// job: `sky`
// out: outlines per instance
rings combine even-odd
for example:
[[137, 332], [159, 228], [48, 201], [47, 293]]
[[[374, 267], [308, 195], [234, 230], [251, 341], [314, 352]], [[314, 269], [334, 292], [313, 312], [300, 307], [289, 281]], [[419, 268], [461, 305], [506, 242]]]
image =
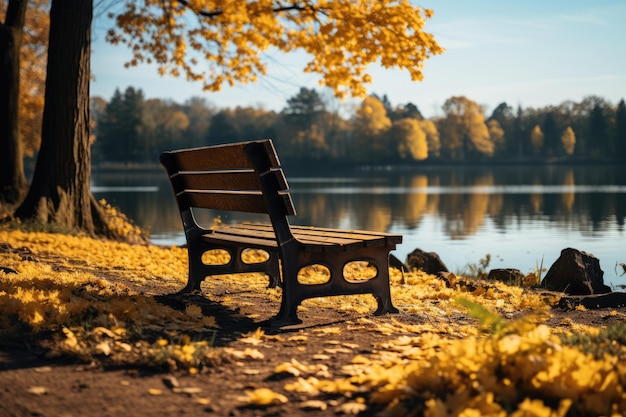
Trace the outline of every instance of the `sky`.
[[[626, 0], [420, 0], [414, 4], [434, 10], [434, 17], [427, 21], [424, 30], [432, 34], [446, 51], [425, 61], [423, 82], [412, 82], [407, 72], [374, 66], [370, 68], [373, 80], [368, 92], [387, 96], [393, 106], [414, 103], [427, 118], [443, 115], [441, 107], [449, 97], [464, 96], [484, 106], [487, 116], [502, 102], [514, 107], [537, 108], [559, 104], [569, 100], [577, 102], [588, 96], [598, 96], [615, 105], [626, 96], [626, 23]], [[192, 97], [201, 97], [218, 108], [252, 106], [278, 111], [284, 108], [288, 99], [304, 87], [325, 92], [318, 86], [318, 76], [302, 73], [307, 57], [303, 54], [267, 54], [268, 74], [255, 83], [224, 88], [219, 92], [203, 92], [201, 84], [170, 77], [160, 77], [155, 66], [144, 65], [129, 69], [123, 65], [131, 55], [125, 46], [113, 46], [106, 43], [105, 35], [110, 23], [102, 16], [95, 19], [92, 55], [92, 72], [95, 77], [91, 84], [91, 95], [110, 100], [117, 87], [122, 91], [131, 86], [142, 90], [146, 98], [170, 99], [181, 104]], [[347, 101], [346, 107], [359, 101]]]

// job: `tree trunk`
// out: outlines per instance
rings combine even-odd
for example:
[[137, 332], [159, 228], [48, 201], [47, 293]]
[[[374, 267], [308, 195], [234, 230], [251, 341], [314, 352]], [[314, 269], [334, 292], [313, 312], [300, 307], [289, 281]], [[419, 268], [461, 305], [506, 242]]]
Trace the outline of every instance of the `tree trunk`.
[[9, 0], [4, 24], [0, 24], [0, 202], [12, 204], [17, 203], [24, 195], [26, 191], [26, 182], [24, 173], [22, 144], [19, 129], [19, 89], [20, 51], [28, 0]]
[[50, 12], [50, 30], [44, 112], [43, 117], [42, 142], [31, 186], [25, 199], [14, 214], [19, 219], [45, 223], [54, 223], [67, 228], [83, 230], [91, 234], [101, 232], [104, 226], [100, 221], [93, 222], [98, 206], [90, 192], [89, 94], [91, 26], [93, 7], [92, 0], [53, 0]]

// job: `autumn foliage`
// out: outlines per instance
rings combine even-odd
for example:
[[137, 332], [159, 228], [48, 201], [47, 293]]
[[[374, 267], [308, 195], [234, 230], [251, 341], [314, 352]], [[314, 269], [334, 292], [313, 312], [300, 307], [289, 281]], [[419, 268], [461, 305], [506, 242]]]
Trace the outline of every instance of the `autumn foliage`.
[[304, 51], [312, 57], [305, 68], [305, 72], [321, 74], [320, 83], [333, 89], [338, 96], [352, 95], [364, 96], [372, 77], [367, 71], [367, 65], [378, 63], [387, 68], [398, 68], [407, 70], [415, 81], [421, 80], [423, 62], [432, 55], [441, 53], [442, 49], [431, 34], [424, 31], [424, 25], [434, 12], [411, 4], [408, 0], [385, 0], [373, 2], [368, 0], [311, 0], [289, 3], [271, 0], [240, 1], [236, 0], [211, 0], [167, 1], [146, 0], [139, 2], [125, 2], [124, 10], [118, 14], [109, 14], [116, 19], [117, 26], [108, 32], [107, 40], [115, 44], [126, 44], [133, 52], [133, 58], [126, 64], [132, 66], [144, 63], [157, 63], [160, 74], [183, 75], [188, 79], [202, 82], [205, 90], [217, 91], [225, 84], [254, 82], [267, 71], [262, 54], [274, 49], [284, 52]]

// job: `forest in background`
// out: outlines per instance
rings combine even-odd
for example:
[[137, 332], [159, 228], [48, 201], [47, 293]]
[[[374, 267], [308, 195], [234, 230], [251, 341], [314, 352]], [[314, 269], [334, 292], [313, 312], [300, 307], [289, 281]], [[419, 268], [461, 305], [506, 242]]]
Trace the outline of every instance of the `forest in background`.
[[568, 161], [572, 162], [609, 161], [623, 164], [626, 153], [626, 106], [623, 99], [615, 105], [598, 96], [586, 96], [581, 102], [566, 101], [558, 105], [539, 108], [514, 108], [503, 102], [488, 116], [481, 105], [463, 96], [450, 97], [442, 107], [442, 116], [426, 119], [414, 103], [393, 105], [387, 96], [370, 95], [348, 110], [336, 100], [327, 98], [316, 90], [302, 87], [297, 94], [289, 98], [280, 112], [269, 111], [259, 107], [219, 108], [198, 97], [194, 97], [181, 104], [170, 100], [146, 99], [142, 90], [128, 87], [123, 92], [117, 89], [108, 103], [103, 97], [92, 97], [91, 102], [93, 125], [93, 160], [97, 165], [108, 162], [139, 163], [155, 163], [162, 150], [201, 146], [262, 138], [272, 138], [283, 161], [322, 162], [353, 165], [366, 164], [408, 165], [427, 162], [499, 162], [503, 161], [536, 162]]

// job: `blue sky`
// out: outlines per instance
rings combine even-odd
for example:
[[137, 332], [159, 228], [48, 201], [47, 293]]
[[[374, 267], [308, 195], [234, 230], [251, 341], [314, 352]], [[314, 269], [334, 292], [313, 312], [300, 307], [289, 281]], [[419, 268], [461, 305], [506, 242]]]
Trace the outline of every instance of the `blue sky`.
[[[579, 101], [589, 95], [599, 96], [614, 104], [626, 96], [626, 23], [626, 0], [520, 0], [516, 1], [492, 0], [423, 0], [418, 3], [421, 7], [434, 9], [435, 15], [424, 27], [446, 48], [445, 52], [426, 61], [423, 82], [411, 82], [408, 73], [373, 67], [371, 71], [374, 81], [369, 91], [381, 95], [386, 94], [393, 105], [413, 102], [427, 118], [442, 114], [441, 107], [447, 98], [461, 95], [484, 105], [488, 115], [501, 101], [515, 107], [540, 107], [559, 104], [567, 100]], [[268, 75], [256, 83], [227, 88], [218, 93], [202, 92], [201, 85], [180, 79], [158, 76], [156, 68], [146, 65], [126, 70], [123, 65], [130, 55], [125, 47], [107, 45], [104, 38], [108, 23], [102, 17], [95, 22], [92, 68], [95, 78], [91, 85], [91, 95], [110, 99], [116, 87], [122, 90], [129, 86], [142, 89], [146, 97], [168, 99], [181, 103], [193, 96], [203, 97], [217, 107], [260, 106], [268, 110], [281, 111], [288, 99], [302, 87], [318, 89], [317, 77], [302, 73], [306, 57], [301, 55], [267, 55]]]

